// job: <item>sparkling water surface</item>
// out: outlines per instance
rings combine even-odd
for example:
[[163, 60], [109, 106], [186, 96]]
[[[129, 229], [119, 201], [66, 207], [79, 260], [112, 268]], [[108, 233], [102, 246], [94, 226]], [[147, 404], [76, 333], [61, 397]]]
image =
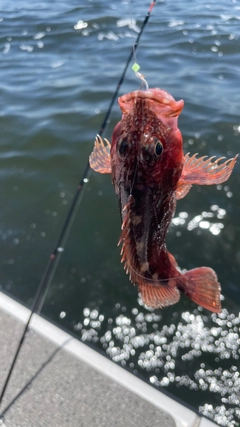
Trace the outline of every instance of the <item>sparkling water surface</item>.
[[[149, 2], [123, 1], [36, 1], [32, 2], [7, 0], [1, 2], [0, 23], [0, 120], [1, 130], [0, 153], [0, 215], [1, 289], [30, 306], [50, 254], [55, 246], [80, 178], [86, 166], [96, 133], [98, 133], [130, 51], [149, 6]], [[161, 310], [152, 311], [143, 306], [136, 289], [129, 281], [120, 263], [119, 250], [116, 245], [120, 234], [120, 221], [117, 203], [109, 176], [92, 174], [87, 185], [62, 256], [42, 310], [42, 314], [67, 329], [102, 353], [158, 388], [164, 388], [222, 426], [240, 426], [240, 379], [239, 375], [240, 321], [239, 313], [240, 295], [239, 275], [240, 255], [240, 192], [240, 170], [238, 161], [229, 182], [213, 187], [194, 187], [184, 199], [179, 201], [176, 214], [167, 237], [168, 248], [175, 256], [180, 266], [187, 269], [205, 265], [215, 268], [222, 286], [223, 310], [219, 315], [209, 313], [183, 296], [178, 304]], [[186, 104], [178, 122], [183, 135], [185, 152], [231, 157], [239, 152], [240, 119], [239, 114], [240, 0], [176, 2], [158, 1], [141, 39], [137, 59], [150, 87], [163, 87], [177, 99], [184, 98]], [[139, 89], [140, 84], [130, 68], [119, 94]], [[113, 128], [122, 115], [116, 102], [105, 136], [110, 139]]]

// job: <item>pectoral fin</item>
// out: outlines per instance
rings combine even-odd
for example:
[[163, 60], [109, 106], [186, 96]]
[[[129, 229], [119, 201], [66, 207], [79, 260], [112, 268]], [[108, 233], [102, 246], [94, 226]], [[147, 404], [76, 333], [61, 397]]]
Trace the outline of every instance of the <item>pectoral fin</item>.
[[89, 162], [90, 166], [95, 172], [103, 173], [111, 173], [110, 149], [111, 145], [107, 139], [104, 139], [106, 146], [104, 143], [102, 139], [99, 135], [97, 135], [95, 141], [94, 148], [89, 158]]
[[191, 188], [193, 186], [189, 184], [185, 184], [184, 181], [181, 180], [181, 177], [180, 179], [177, 186], [175, 194], [177, 200], [184, 198]]
[[[186, 185], [190, 185], [194, 184], [205, 185], [220, 184], [226, 181], [230, 176], [232, 172], [234, 166], [236, 162], [237, 156], [231, 159], [226, 160], [225, 162], [221, 162], [224, 158], [219, 158], [213, 161], [214, 157], [207, 158], [206, 156], [197, 158], [195, 153], [191, 158], [188, 153], [185, 156], [185, 161], [181, 177], [179, 181], [177, 190]], [[185, 192], [182, 197], [187, 193], [186, 188]]]

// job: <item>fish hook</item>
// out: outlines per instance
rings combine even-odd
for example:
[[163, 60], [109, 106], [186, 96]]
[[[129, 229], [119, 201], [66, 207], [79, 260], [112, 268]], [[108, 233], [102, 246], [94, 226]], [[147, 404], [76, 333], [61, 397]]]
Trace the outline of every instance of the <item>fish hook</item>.
[[145, 90], [148, 90], [149, 88], [148, 82], [146, 80], [143, 75], [139, 72], [140, 66], [135, 62], [132, 67], [132, 69], [134, 72], [136, 76], [137, 77], [141, 79], [145, 86]]

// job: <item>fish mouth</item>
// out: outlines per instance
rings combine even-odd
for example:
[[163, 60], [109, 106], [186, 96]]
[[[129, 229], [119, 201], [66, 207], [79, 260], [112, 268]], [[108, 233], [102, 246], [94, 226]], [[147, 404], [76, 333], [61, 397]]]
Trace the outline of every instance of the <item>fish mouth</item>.
[[157, 88], [153, 88], [155, 89], [150, 89], [143, 91], [142, 90], [134, 91], [128, 94], [121, 96], [118, 100], [121, 109], [123, 113], [129, 113], [132, 109], [137, 99], [142, 99], [146, 101], [150, 105], [151, 101], [154, 102], [154, 109], [160, 111], [158, 112], [167, 117], [178, 117], [180, 114], [184, 106], [184, 101], [182, 100], [176, 101], [167, 91]]

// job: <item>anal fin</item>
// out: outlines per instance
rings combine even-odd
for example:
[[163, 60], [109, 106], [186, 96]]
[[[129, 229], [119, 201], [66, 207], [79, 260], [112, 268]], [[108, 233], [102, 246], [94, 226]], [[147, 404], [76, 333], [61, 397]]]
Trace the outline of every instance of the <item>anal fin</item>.
[[165, 285], [152, 285], [147, 283], [143, 283], [138, 286], [143, 302], [150, 308], [160, 308], [174, 304], [179, 301], [180, 295], [180, 291], [174, 286], [170, 286], [167, 281]]

